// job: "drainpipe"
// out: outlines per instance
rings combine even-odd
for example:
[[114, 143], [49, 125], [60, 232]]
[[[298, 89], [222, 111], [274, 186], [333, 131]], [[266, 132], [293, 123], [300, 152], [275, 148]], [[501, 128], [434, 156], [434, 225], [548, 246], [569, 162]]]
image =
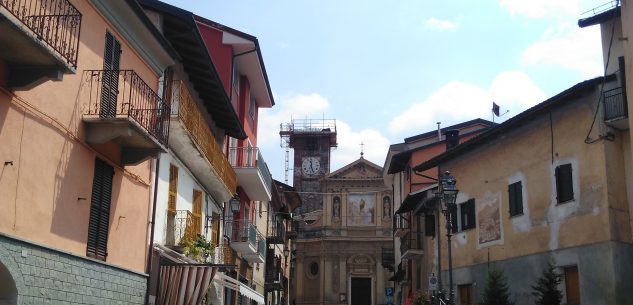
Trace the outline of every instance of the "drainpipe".
[[160, 154], [156, 160], [156, 168], [155, 173], [153, 198], [152, 209], [152, 215], [150, 223], [151, 224], [150, 231], [150, 237], [148, 258], [146, 271], [148, 275], [147, 285], [145, 299], [145, 304], [149, 305], [149, 299], [151, 280], [150, 276], [152, 271], [153, 249], [153, 244], [155, 229], [155, 221], [157, 201], [157, 195], [159, 174], [160, 164]]

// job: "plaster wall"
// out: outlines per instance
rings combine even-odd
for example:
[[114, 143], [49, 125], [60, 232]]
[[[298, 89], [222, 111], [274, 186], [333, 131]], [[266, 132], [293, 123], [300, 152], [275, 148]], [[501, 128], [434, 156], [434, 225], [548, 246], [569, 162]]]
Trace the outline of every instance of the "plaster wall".
[[[105, 34], [108, 30], [122, 43], [121, 69], [133, 69], [152, 89], [157, 90], [158, 77], [108, 21], [87, 1], [71, 1], [83, 14], [77, 70], [76, 74], [65, 74], [62, 81], [47, 81], [29, 90], [12, 92], [0, 91], [0, 160], [13, 161], [12, 165], [0, 169], [0, 193], [4, 197], [0, 204], [0, 232], [9, 234], [81, 255], [85, 254], [94, 165], [97, 154], [94, 148], [86, 144], [82, 115], [88, 101], [81, 95], [85, 70], [91, 69], [102, 70]], [[140, 272], [144, 271], [147, 235], [148, 205], [150, 201], [150, 162], [145, 162], [136, 166], [116, 167], [113, 182], [107, 262]]]
[[[441, 170], [450, 170], [456, 177], [460, 191], [458, 203], [474, 197], [479, 204], [487, 198], [498, 198], [500, 207], [502, 239], [496, 245], [489, 247], [480, 247], [477, 242], [479, 219], [476, 228], [454, 235], [453, 262], [456, 267], [478, 264], [487, 261], [489, 252], [491, 261], [606, 241], [613, 238], [609, 205], [609, 193], [618, 198], [622, 198], [624, 190], [609, 186], [608, 174], [618, 179], [617, 173], [607, 173], [607, 162], [621, 162], [614, 156], [606, 157], [605, 148], [617, 143], [602, 141], [589, 145], [583, 143], [586, 131], [582, 126], [590, 126], [592, 117], [592, 111], [596, 96], [593, 92], [580, 101], [558, 109], [552, 113], [552, 134], [550, 134], [550, 121], [547, 115], [541, 116], [518, 130], [508, 132], [500, 139], [472, 152], [462, 156], [450, 164], [443, 166]], [[524, 176], [524, 191], [527, 195], [527, 205], [529, 209], [529, 225], [523, 228], [514, 226], [508, 211], [508, 178], [519, 173]], [[554, 173], [555, 165], [571, 163], [573, 167], [574, 189], [574, 201], [557, 204]], [[591, 138], [598, 138], [593, 133]]]

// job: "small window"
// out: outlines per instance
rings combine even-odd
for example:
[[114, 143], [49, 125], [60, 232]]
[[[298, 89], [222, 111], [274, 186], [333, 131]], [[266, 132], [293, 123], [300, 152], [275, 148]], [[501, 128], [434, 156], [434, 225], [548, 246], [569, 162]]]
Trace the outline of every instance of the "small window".
[[435, 235], [435, 227], [436, 229], [435, 220], [435, 215], [431, 214], [426, 214], [425, 217], [425, 236], [434, 237]]
[[522, 181], [517, 182], [513, 183], [508, 186], [509, 200], [509, 212], [511, 217], [524, 214], [523, 213], [522, 190]]
[[574, 199], [573, 187], [572, 170], [572, 166], [568, 163], [556, 167], [555, 171], [556, 185], [557, 203], [563, 203]]
[[461, 218], [461, 231], [463, 231], [468, 229], [475, 228], [475, 199], [471, 199], [466, 202], [461, 204], [460, 214]]
[[455, 233], [459, 232], [458, 228], [457, 213], [457, 205], [456, 205], [449, 209], [450, 213], [450, 218], [451, 222], [452, 232]]
[[251, 118], [254, 119], [255, 119], [256, 107], [255, 98], [251, 93], [249, 101], [249, 113]]
[[319, 270], [319, 266], [317, 262], [312, 262], [310, 265], [310, 273], [313, 277], [314, 276], [318, 275]]

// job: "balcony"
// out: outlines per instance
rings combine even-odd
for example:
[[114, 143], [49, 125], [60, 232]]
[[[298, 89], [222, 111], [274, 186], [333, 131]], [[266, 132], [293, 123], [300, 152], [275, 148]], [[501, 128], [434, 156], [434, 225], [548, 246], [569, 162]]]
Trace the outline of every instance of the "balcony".
[[182, 81], [173, 82], [171, 103], [172, 109], [169, 136], [169, 146], [187, 166], [198, 179], [212, 194], [220, 202], [228, 201], [236, 191], [237, 179], [235, 172], [228, 161], [200, 110], [195, 103], [189, 91]]
[[229, 149], [229, 161], [236, 173], [240, 185], [245, 191], [251, 200], [264, 201], [271, 201], [272, 178], [267, 165], [262, 156], [258, 148], [254, 147], [233, 147]]
[[271, 232], [267, 237], [266, 239], [269, 244], [283, 244], [285, 243], [286, 231], [284, 224], [280, 222], [276, 221], [271, 221], [271, 223], [269, 227], [268, 232]]
[[77, 60], [82, 14], [67, 0], [0, 0], [0, 47], [0, 60], [5, 62], [9, 71], [8, 88], [23, 88], [47, 79], [61, 80], [64, 73], [73, 73], [77, 65]]
[[242, 253], [242, 255], [249, 254], [256, 254], [258, 249], [257, 238], [257, 231], [256, 227], [247, 220], [238, 220], [234, 221], [229, 221], [225, 224], [225, 228], [231, 227], [227, 230], [230, 238], [230, 246], [236, 251]]
[[415, 232], [407, 232], [401, 239], [400, 249], [402, 254], [402, 259], [411, 259], [411, 258], [423, 255], [423, 239], [421, 235]]
[[394, 229], [394, 236], [400, 238], [406, 234], [409, 230], [409, 222], [405, 217], [400, 214], [395, 214], [395, 219], [393, 223]]
[[93, 146], [110, 143], [114, 143], [120, 150], [120, 165], [134, 165], [155, 157], [166, 150], [168, 139], [170, 106], [161, 99], [133, 70], [86, 70], [84, 76], [80, 98], [88, 100], [84, 113], [83, 120], [87, 126], [87, 142]]
[[225, 265], [234, 265], [235, 263], [235, 257], [234, 259], [233, 251], [228, 245], [224, 244], [221, 244], [216, 246], [214, 250], [214, 254], [212, 263], [214, 264]]
[[278, 258], [274, 258], [274, 260], [266, 262], [267, 266], [265, 276], [265, 288], [267, 291], [284, 290], [286, 286], [287, 280], [283, 273], [282, 265], [282, 261]]
[[201, 218], [190, 211], [186, 210], [168, 210], [167, 221], [166, 246], [179, 247], [184, 240], [195, 240], [201, 232]]
[[628, 111], [627, 100], [626, 96], [625, 91], [622, 87], [618, 87], [613, 89], [607, 90], [603, 93], [604, 109], [604, 119], [606, 124], [618, 129], [623, 130], [628, 130]]
[[266, 249], [266, 240], [263, 236], [258, 230], [257, 233], [257, 249], [255, 253], [243, 253], [243, 258], [249, 262], [252, 263], [264, 263], [265, 261]]
[[394, 253], [394, 249], [391, 247], [383, 247], [382, 250], [382, 266], [393, 272], [394, 270], [395, 257]]

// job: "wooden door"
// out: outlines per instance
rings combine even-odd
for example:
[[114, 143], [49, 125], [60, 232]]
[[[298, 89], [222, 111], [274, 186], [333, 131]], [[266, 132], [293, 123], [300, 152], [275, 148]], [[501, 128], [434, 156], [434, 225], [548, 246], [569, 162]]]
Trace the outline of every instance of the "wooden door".
[[464, 285], [459, 285], [458, 288], [459, 305], [472, 305], [473, 303], [473, 298], [472, 285], [470, 284], [466, 284]]
[[577, 266], [571, 266], [569, 267], [565, 267], [564, 270], [565, 284], [567, 300], [567, 305], [581, 305], [580, 299], [579, 282], [579, 277], [578, 270]]
[[371, 278], [367, 278], [363, 277], [361, 278], [357, 277], [353, 277], [351, 280], [351, 305], [372, 305], [372, 289]]

